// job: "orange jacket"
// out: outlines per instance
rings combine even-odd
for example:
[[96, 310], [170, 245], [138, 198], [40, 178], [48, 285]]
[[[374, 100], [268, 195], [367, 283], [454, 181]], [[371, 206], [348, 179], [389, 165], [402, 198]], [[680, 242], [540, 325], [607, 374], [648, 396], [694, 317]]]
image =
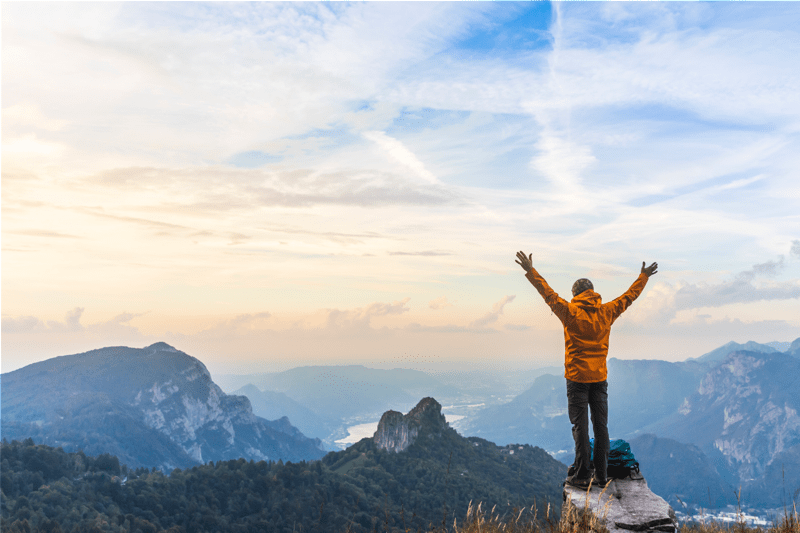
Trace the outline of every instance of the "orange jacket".
[[533, 267], [526, 275], [556, 316], [560, 319], [564, 327], [565, 345], [565, 376], [568, 380], [585, 383], [601, 382], [607, 380], [607, 368], [606, 363], [611, 325], [631, 304], [642, 292], [649, 278], [645, 274], [641, 274], [628, 290], [621, 296], [603, 305], [601, 296], [592, 290], [586, 290], [568, 302], [559, 296]]

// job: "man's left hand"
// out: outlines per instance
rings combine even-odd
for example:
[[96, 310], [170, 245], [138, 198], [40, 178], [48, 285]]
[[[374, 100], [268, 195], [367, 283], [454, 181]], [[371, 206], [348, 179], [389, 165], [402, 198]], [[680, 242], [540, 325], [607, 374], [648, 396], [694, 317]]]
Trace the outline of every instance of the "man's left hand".
[[658, 264], [654, 261], [649, 267], [645, 267], [645, 262], [642, 263], [641, 273], [646, 275], [648, 278], [654, 274], [657, 273]]

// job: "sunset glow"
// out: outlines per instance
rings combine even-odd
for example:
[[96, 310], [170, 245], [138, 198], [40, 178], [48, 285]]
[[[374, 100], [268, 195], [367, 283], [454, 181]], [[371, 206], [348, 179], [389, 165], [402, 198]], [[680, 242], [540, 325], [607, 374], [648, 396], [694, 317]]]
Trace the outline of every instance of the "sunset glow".
[[514, 262], [516, 251], [532, 252], [534, 266], [563, 297], [578, 277], [589, 277], [606, 301], [620, 295], [635, 280], [642, 262], [658, 261], [659, 272], [613, 330], [610, 357], [679, 360], [699, 355], [729, 341], [790, 341], [800, 336], [800, 6], [795, 3], [273, 3], [71, 3], [15, 2], [2, 4], [2, 372], [43, 359], [113, 345], [140, 347], [162, 340], [200, 359], [214, 372], [267, 371], [312, 363], [421, 368], [452, 364], [541, 366], [563, 360], [562, 328]]

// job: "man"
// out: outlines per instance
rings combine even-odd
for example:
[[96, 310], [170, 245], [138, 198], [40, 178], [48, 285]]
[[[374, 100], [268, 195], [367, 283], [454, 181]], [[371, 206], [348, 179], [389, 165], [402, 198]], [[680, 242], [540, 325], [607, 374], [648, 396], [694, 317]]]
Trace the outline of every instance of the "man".
[[[640, 276], [623, 295], [603, 305], [601, 296], [594, 291], [591, 281], [584, 278], [577, 280], [572, 287], [573, 298], [570, 303], [560, 297], [532, 266], [532, 254], [527, 256], [520, 250], [516, 262], [525, 270], [526, 276], [564, 326], [565, 346], [565, 377], [567, 381], [568, 410], [575, 446], [575, 459], [566, 483], [584, 489], [592, 484], [602, 487], [607, 485], [607, 467], [609, 443], [607, 424], [608, 419], [607, 388], [607, 360], [610, 329], [614, 322], [642, 292], [650, 276], [656, 273], [658, 264], [654, 262], [648, 268], [643, 261]], [[590, 408], [595, 444], [593, 461], [590, 461], [589, 422], [587, 415]]]

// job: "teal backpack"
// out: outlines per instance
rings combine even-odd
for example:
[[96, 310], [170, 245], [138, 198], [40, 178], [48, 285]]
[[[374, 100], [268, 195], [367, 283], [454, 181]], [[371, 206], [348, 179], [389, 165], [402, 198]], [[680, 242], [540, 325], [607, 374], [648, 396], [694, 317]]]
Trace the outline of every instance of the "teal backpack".
[[[639, 464], [635, 459], [634, 455], [631, 450], [629, 443], [621, 439], [610, 441], [609, 453], [607, 469], [607, 477], [618, 479], [626, 478], [633, 472], [639, 473]], [[590, 439], [590, 443], [592, 460], [594, 451], [594, 439]]]

